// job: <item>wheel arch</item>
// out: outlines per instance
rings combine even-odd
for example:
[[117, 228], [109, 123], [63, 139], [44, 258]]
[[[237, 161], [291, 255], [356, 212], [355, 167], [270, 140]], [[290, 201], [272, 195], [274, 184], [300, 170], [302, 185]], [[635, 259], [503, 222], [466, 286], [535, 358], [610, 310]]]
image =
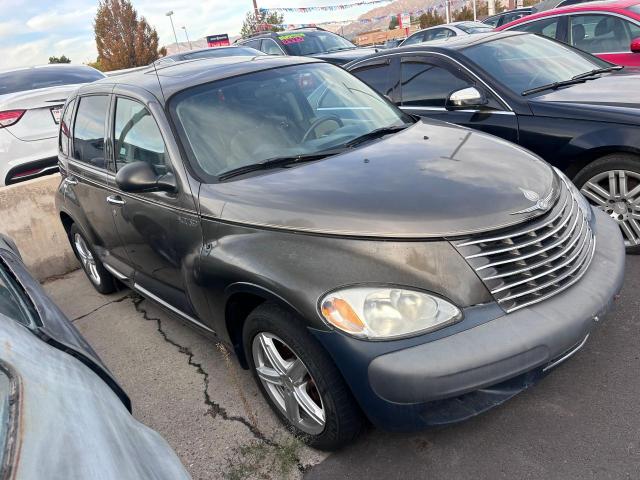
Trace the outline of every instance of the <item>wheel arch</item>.
[[599, 146], [585, 151], [575, 158], [567, 167], [565, 172], [568, 177], [573, 180], [578, 173], [591, 163], [605, 156], [618, 153], [636, 155], [640, 161], [640, 148], [627, 145], [610, 145], [606, 146]]
[[294, 312], [298, 315], [302, 315], [298, 309], [285, 299], [267, 288], [256, 284], [244, 282], [239, 282], [231, 285], [225, 290], [226, 298], [224, 311], [225, 317], [225, 325], [227, 333], [235, 352], [241, 366], [245, 369], [249, 368], [245, 352], [245, 347], [242, 340], [244, 324], [247, 318], [252, 311], [260, 305], [268, 301], [276, 303]]

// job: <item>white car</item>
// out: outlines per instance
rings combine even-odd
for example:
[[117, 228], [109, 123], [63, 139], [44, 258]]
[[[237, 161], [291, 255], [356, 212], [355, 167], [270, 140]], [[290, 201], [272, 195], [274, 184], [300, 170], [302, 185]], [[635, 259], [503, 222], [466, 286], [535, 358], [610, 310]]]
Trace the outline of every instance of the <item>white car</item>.
[[490, 26], [480, 22], [468, 21], [459, 21], [427, 28], [414, 33], [401, 43], [399, 46], [405, 46], [435, 40], [439, 40], [451, 37], [468, 35], [472, 34], [489, 32], [494, 29]]
[[0, 186], [7, 185], [57, 171], [57, 139], [61, 112], [66, 99], [79, 85], [95, 81], [105, 77], [100, 71], [87, 66], [62, 64], [31, 67], [6, 70], [0, 70]]

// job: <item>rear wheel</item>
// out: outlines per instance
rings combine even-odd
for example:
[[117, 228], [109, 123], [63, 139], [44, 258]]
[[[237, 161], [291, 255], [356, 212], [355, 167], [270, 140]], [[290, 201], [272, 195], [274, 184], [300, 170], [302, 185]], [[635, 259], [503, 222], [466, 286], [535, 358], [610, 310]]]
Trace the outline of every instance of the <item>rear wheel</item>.
[[590, 203], [607, 213], [620, 226], [628, 254], [640, 254], [640, 157], [628, 154], [612, 154], [601, 158], [588, 165], [575, 176], [574, 182]]
[[363, 417], [347, 385], [330, 357], [310, 334], [296, 315], [274, 303], [265, 303], [256, 308], [249, 316], [244, 324], [243, 339], [246, 353], [252, 373], [264, 397], [278, 416], [292, 432], [310, 446], [325, 450], [335, 450], [355, 439], [363, 428]]
[[69, 235], [73, 249], [85, 273], [96, 290], [103, 294], [108, 294], [116, 291], [116, 280], [104, 267], [78, 227], [74, 224], [70, 227]]

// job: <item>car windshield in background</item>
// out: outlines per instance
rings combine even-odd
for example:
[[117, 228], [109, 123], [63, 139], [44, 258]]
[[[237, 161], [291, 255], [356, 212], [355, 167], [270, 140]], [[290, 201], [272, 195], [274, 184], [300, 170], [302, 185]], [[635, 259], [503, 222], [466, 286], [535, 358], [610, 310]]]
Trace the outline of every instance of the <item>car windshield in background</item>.
[[465, 22], [454, 25], [458, 28], [468, 34], [485, 33], [493, 30], [493, 28], [485, 24], [478, 22]]
[[88, 67], [56, 66], [46, 67], [40, 67], [23, 69], [6, 72], [0, 72], [0, 95], [63, 85], [78, 84], [89, 83], [104, 78], [103, 74], [96, 70]]
[[330, 32], [314, 31], [310, 32], [306, 31], [300, 32], [283, 33], [278, 35], [278, 39], [282, 42], [289, 55], [298, 56], [306, 56], [323, 53], [328, 53], [336, 51], [355, 49], [357, 47], [347, 40], [337, 35]]
[[239, 47], [217, 48], [213, 48], [190, 53], [185, 53], [183, 56], [185, 60], [204, 58], [212, 58], [234, 56], [253, 56], [264, 55], [263, 53], [252, 48], [237, 46]]
[[347, 147], [349, 143], [376, 130], [380, 132], [407, 124], [413, 121], [361, 81], [338, 67], [322, 63], [304, 64], [257, 72], [190, 88], [174, 96], [170, 103], [170, 110], [193, 166], [206, 179], [212, 179], [236, 169], [278, 158], [315, 155], [328, 151]]
[[563, 44], [535, 35], [518, 35], [494, 40], [465, 48], [462, 53], [507, 87], [518, 94], [557, 82], [569, 81], [577, 76], [597, 69], [611, 67], [611, 64], [598, 58]]
[[19, 285], [9, 272], [6, 271], [4, 264], [0, 260], [0, 314], [4, 315], [26, 326], [30, 326], [34, 323], [35, 313], [34, 309]]

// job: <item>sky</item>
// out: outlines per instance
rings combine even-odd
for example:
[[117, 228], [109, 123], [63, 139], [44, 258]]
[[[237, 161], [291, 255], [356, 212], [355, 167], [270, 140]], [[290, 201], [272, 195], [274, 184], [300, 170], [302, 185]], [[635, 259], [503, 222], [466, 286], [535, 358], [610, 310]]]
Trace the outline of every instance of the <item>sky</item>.
[[[0, 0], [0, 69], [48, 63], [49, 56], [63, 54], [72, 59], [72, 63], [86, 63], [97, 58], [92, 24], [99, 0]], [[158, 32], [161, 45], [173, 43], [174, 39], [169, 19], [164, 13], [174, 11], [173, 19], [179, 41], [185, 41], [184, 26], [192, 40], [212, 34], [227, 33], [231, 36], [239, 34], [245, 14], [253, 8], [252, 0], [131, 0], [139, 15], [144, 17]], [[315, 23], [354, 19], [375, 6], [363, 6], [334, 12], [285, 13], [284, 22], [289, 23]], [[289, 7], [320, 6], [351, 3], [355, 0], [258, 0], [258, 7]]]

